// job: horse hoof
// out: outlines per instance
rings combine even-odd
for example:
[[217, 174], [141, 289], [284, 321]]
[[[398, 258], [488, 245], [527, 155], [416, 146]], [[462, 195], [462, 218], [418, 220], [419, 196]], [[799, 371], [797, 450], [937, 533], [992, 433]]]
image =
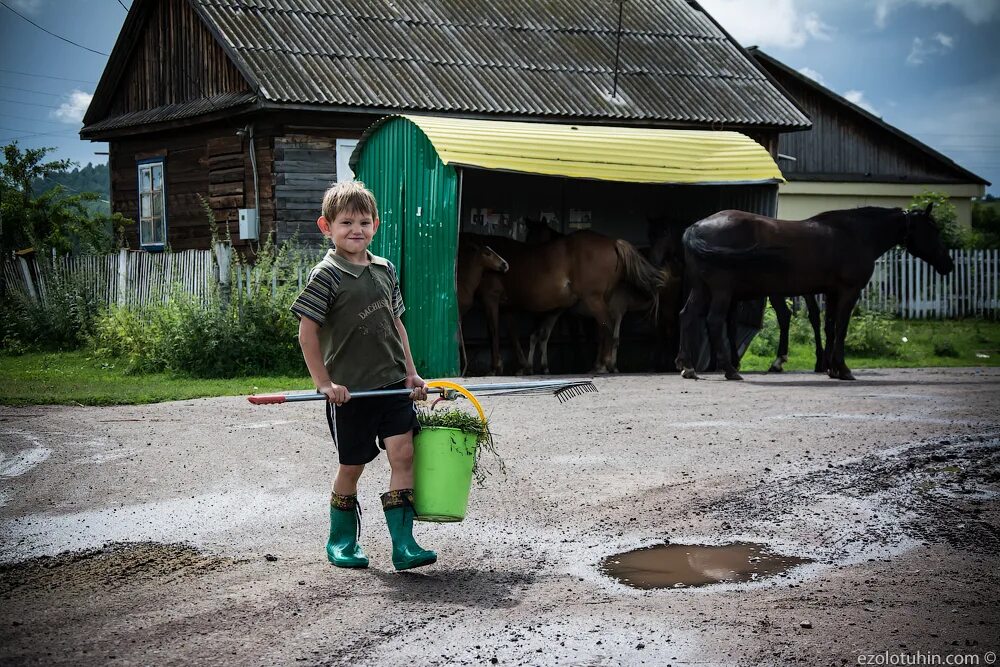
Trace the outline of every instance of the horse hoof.
[[781, 373], [783, 372], [783, 368], [782, 366], [777, 364], [776, 362], [769, 367], [768, 372], [771, 373]]
[[845, 369], [837, 375], [837, 379], [848, 381], [855, 381], [856, 379], [854, 375], [849, 371], [849, 370]]
[[693, 368], [684, 368], [681, 372], [681, 377], [684, 379], [692, 379], [696, 380], [700, 379]]
[[825, 373], [827, 372], [827, 368], [823, 365], [816, 365], [814, 368], [814, 373]]
[[743, 378], [738, 372], [733, 371], [725, 373], [726, 380], [742, 381]]

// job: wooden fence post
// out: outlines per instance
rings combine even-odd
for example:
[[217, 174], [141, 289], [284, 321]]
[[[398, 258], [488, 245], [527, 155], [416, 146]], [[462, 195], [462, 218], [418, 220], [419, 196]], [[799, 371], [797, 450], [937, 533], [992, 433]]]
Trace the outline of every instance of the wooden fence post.
[[28, 295], [33, 301], [37, 303], [39, 302], [38, 293], [35, 287], [31, 274], [30, 268], [26, 259], [22, 256], [17, 256], [18, 262]]
[[220, 294], [224, 305], [228, 304], [231, 296], [231, 258], [232, 248], [223, 242], [218, 242], [214, 247], [219, 270], [219, 280]]
[[117, 283], [116, 304], [120, 307], [126, 306], [127, 281], [127, 272], [128, 252], [126, 248], [121, 248], [119, 251], [117, 271]]

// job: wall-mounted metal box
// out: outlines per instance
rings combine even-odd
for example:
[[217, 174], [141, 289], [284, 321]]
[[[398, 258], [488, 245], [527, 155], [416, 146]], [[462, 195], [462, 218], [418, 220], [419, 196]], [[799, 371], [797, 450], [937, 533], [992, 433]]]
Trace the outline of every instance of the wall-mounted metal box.
[[242, 240], [259, 240], [259, 226], [258, 222], [257, 209], [238, 209], [239, 219], [239, 235]]

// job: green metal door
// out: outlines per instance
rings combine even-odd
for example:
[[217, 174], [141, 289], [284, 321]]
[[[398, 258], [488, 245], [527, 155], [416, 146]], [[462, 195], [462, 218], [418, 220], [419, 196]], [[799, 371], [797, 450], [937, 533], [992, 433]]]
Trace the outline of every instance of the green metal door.
[[458, 375], [456, 264], [458, 233], [458, 177], [455, 169], [440, 160], [432, 144], [418, 127], [405, 118], [394, 118], [380, 124], [362, 145], [355, 169], [356, 176], [372, 190], [378, 202], [381, 222], [371, 248], [372, 252], [385, 257], [394, 263], [399, 274], [406, 311], [404, 318], [417, 371], [427, 378]]

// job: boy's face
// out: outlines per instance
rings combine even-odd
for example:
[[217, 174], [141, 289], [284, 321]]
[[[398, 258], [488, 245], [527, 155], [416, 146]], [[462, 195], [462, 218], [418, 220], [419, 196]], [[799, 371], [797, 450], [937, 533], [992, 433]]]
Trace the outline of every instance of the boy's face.
[[353, 210], [340, 211], [332, 222], [323, 217], [318, 220], [319, 226], [324, 235], [331, 239], [337, 249], [348, 254], [361, 254], [367, 249], [371, 242], [379, 223], [377, 218], [373, 219], [370, 213]]

